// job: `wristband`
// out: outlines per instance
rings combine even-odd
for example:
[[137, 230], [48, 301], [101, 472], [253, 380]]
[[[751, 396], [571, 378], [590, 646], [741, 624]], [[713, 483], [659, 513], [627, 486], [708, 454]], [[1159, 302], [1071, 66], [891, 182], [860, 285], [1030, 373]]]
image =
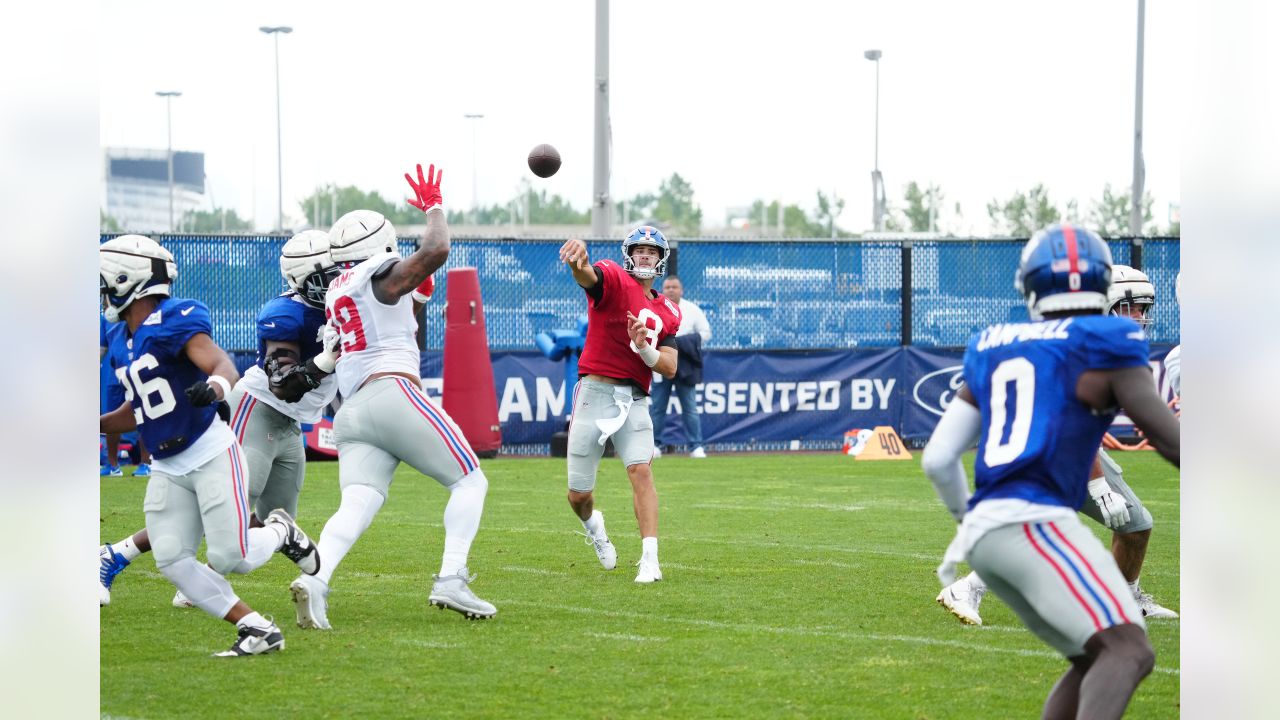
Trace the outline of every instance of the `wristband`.
[[422, 211], [427, 214], [433, 211], [437, 211], [444, 212], [442, 203], [438, 203]]
[[336, 363], [337, 358], [332, 350], [326, 348], [314, 357], [310, 361], [315, 367], [325, 374], [329, 374], [333, 373]]
[[231, 390], [231, 385], [227, 379], [217, 374], [208, 376], [207, 383], [211, 385], [216, 385], [222, 389], [222, 395], [220, 399], [224, 400], [229, 397]]
[[651, 368], [655, 366], [661, 357], [660, 351], [651, 345], [647, 343], [639, 347], [638, 352], [642, 360], [647, 366]]
[[433, 294], [435, 285], [433, 276], [429, 276], [419, 286], [412, 291], [411, 296], [413, 301], [423, 304], [429, 301]]

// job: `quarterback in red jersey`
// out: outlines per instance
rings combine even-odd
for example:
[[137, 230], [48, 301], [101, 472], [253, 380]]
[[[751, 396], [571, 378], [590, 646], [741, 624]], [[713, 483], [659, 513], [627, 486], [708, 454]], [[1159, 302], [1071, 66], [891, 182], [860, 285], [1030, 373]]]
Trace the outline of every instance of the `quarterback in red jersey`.
[[584, 241], [570, 238], [560, 249], [560, 256], [588, 297], [588, 330], [579, 366], [580, 379], [576, 388], [568, 442], [568, 501], [585, 528], [585, 535], [606, 570], [616, 567], [617, 553], [606, 532], [602, 513], [594, 508], [593, 489], [606, 441], [611, 438], [632, 484], [634, 508], [642, 538], [642, 551], [636, 582], [651, 583], [662, 579], [657, 552], [658, 505], [651, 467], [654, 444], [648, 394], [653, 371], [669, 379], [674, 377], [677, 361], [675, 338], [681, 318], [678, 307], [652, 288], [654, 279], [664, 273], [670, 246], [661, 232], [649, 225], [634, 229], [622, 242], [623, 265], [604, 259], [592, 265]]

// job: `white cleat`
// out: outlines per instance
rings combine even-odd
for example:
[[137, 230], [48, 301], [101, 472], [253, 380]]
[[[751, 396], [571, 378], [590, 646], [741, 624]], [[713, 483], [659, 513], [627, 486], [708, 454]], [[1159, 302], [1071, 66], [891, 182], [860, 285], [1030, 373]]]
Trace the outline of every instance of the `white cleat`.
[[599, 521], [599, 532], [594, 534], [589, 531], [581, 533], [586, 539], [586, 544], [591, 545], [604, 569], [611, 570], [615, 568], [617, 563], [617, 551], [607, 536], [602, 513], [595, 511]]
[[1151, 594], [1143, 591], [1140, 587], [1135, 590], [1134, 595], [1135, 600], [1139, 606], [1145, 619], [1175, 619], [1179, 617], [1178, 613], [1162, 606], [1156, 603]]
[[290, 590], [295, 607], [297, 618], [297, 623], [300, 628], [309, 629], [330, 630], [331, 626], [327, 618], [327, 597], [329, 593], [329, 587], [324, 582], [313, 576], [304, 574], [291, 583]]
[[178, 589], [175, 594], [170, 604], [175, 608], [185, 609], [194, 607], [194, 603]]
[[982, 621], [978, 611], [985, 589], [975, 592], [966, 579], [962, 578], [946, 588], [945, 587], [935, 600], [963, 623], [972, 625], [981, 626]]
[[707, 457], [704, 446], [696, 446], [692, 451], [689, 456], [694, 459], [704, 459]]
[[488, 619], [496, 615], [496, 607], [480, 598], [469, 588], [469, 584], [476, 576], [468, 576], [468, 570], [464, 567], [457, 574], [443, 577], [433, 576], [435, 580], [429, 598], [429, 603], [444, 609], [450, 609], [460, 613], [468, 619]]
[[639, 568], [635, 582], [648, 584], [663, 580], [658, 561], [642, 558], [637, 564]]
[[662, 457], [662, 452], [659, 447], [655, 445], [652, 456], [652, 459], [657, 459]]

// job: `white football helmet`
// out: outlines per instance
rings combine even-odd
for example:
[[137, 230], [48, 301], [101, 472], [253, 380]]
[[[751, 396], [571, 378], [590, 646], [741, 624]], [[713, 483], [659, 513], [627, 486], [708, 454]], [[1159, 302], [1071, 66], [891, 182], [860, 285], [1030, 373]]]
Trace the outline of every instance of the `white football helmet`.
[[1112, 266], [1112, 274], [1111, 283], [1108, 289], [1108, 314], [1130, 317], [1139, 323], [1145, 330], [1150, 328], [1154, 322], [1152, 312], [1155, 302], [1155, 289], [1146, 274], [1129, 266], [1116, 264]]
[[1175, 299], [1180, 307], [1181, 301], [1180, 292], [1181, 276], [1181, 272], [1179, 271], [1175, 279]]
[[357, 263], [384, 252], [396, 252], [397, 242], [395, 230], [391, 223], [380, 213], [370, 210], [355, 210], [345, 214], [336, 221], [329, 232], [329, 252], [334, 263], [347, 266]]
[[170, 296], [170, 283], [179, 275], [173, 255], [151, 238], [130, 233], [100, 244], [100, 291], [102, 298], [102, 312], [109, 322], [121, 321], [121, 313], [136, 299], [149, 296]]
[[283, 247], [280, 262], [281, 272], [290, 288], [307, 304], [318, 309], [324, 309], [328, 286], [341, 272], [330, 257], [328, 233], [320, 230], [307, 230], [293, 236]]

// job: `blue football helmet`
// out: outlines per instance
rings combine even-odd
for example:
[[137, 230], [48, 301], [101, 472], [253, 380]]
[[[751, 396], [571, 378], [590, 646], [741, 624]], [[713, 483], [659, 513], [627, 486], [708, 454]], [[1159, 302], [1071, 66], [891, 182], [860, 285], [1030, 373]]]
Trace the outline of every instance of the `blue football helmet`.
[[[622, 243], [622, 250], [624, 257], [623, 269], [637, 279], [645, 280], [664, 275], [670, 248], [667, 240], [661, 231], [654, 227], [645, 225], [638, 227], [629, 233]], [[631, 254], [634, 248], [641, 245], [646, 245], [660, 248], [660, 257], [653, 268], [637, 268], [634, 264]]]
[[1046, 313], [1074, 310], [1094, 310], [1100, 313], [1105, 312], [1108, 306], [1107, 292], [1111, 282], [1112, 257], [1108, 246], [1096, 233], [1079, 226], [1066, 224], [1050, 226], [1037, 232], [1024, 247], [1015, 280], [1015, 287], [1026, 299], [1032, 320], [1041, 320]]

